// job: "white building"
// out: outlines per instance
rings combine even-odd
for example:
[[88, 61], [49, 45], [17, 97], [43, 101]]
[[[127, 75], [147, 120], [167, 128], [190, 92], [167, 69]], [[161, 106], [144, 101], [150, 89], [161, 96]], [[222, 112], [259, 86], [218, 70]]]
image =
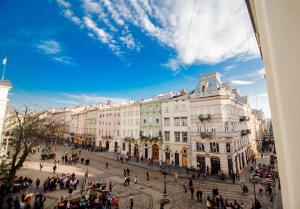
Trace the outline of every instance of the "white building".
[[127, 153], [134, 156], [140, 156], [139, 137], [140, 139], [140, 103], [138, 102], [130, 102], [127, 104], [122, 106], [121, 109], [121, 133], [122, 143], [119, 145], [121, 146], [119, 151], [123, 154], [127, 154]]
[[12, 88], [10, 81], [4, 80], [0, 80], [0, 160], [2, 160], [3, 155], [5, 152], [3, 149], [3, 130], [5, 115], [7, 106], [8, 98], [7, 100], [9, 90]]
[[84, 144], [88, 146], [93, 146], [94, 148], [97, 144], [96, 143], [96, 132], [98, 119], [97, 115], [98, 109], [97, 107], [91, 107], [90, 109], [86, 111], [86, 115], [85, 130], [85, 139]]
[[249, 162], [253, 154], [252, 149], [255, 143], [255, 133], [253, 116], [247, 97], [241, 97], [237, 91], [232, 89], [230, 82], [226, 83], [221, 83], [220, 74], [216, 73], [202, 75], [196, 88], [190, 96], [191, 98], [191, 127], [192, 131], [191, 144], [192, 150], [191, 163], [194, 167], [199, 166], [202, 172], [208, 171], [211, 174], [217, 174], [220, 169], [226, 174], [233, 172], [240, 172]]

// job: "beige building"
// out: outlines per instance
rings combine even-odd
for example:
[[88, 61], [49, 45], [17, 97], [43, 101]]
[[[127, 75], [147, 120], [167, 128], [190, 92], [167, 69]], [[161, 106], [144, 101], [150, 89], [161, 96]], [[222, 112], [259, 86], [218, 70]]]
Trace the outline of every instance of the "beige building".
[[86, 115], [85, 130], [85, 135], [84, 133], [85, 139], [84, 144], [88, 146], [92, 146], [94, 147], [99, 145], [100, 144], [96, 144], [96, 131], [98, 119], [97, 114], [98, 108], [96, 107], [91, 107], [90, 109], [86, 111]]
[[182, 91], [177, 95], [170, 99], [162, 101], [162, 130], [163, 142], [162, 146], [163, 152], [163, 156], [162, 160], [168, 164], [172, 164], [176, 166], [189, 167], [191, 166], [191, 149], [190, 145], [191, 143], [190, 139], [191, 135], [190, 110], [190, 101], [189, 96], [186, 92]]
[[117, 152], [119, 148], [120, 144], [121, 133], [121, 105], [114, 105], [108, 104], [108, 105], [100, 107], [100, 108], [97, 112], [97, 116], [98, 120], [96, 128], [96, 131], [98, 135], [97, 140], [99, 145], [98, 146], [105, 148], [110, 151], [113, 152]]

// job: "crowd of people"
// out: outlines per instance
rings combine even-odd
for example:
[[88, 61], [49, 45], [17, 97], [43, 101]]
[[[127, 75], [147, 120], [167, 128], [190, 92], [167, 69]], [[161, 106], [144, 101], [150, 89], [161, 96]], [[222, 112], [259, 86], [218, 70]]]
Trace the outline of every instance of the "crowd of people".
[[83, 209], [89, 208], [98, 209], [110, 209], [114, 208], [115, 209], [119, 208], [120, 204], [120, 200], [119, 197], [114, 194], [112, 190], [112, 184], [111, 182], [107, 183], [106, 181], [102, 181], [104, 182], [92, 183], [90, 182], [86, 184], [89, 188], [89, 192], [87, 195], [83, 195], [77, 198], [67, 198], [61, 197], [57, 203], [57, 209], [66, 209], [70, 208]]
[[[59, 190], [64, 189], [68, 189], [69, 193], [72, 193], [73, 190], [76, 190], [77, 186], [79, 182], [74, 173], [70, 175], [69, 173], [67, 174], [63, 174], [65, 173], [50, 177], [48, 177], [44, 182], [44, 192], [49, 191]], [[37, 186], [38, 188], [38, 183]]]

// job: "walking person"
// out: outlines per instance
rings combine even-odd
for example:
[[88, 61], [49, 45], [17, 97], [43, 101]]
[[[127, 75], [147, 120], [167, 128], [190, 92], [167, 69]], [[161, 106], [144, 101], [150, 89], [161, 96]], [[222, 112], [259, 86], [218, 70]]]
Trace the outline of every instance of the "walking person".
[[201, 189], [200, 185], [198, 185], [196, 194], [197, 198], [197, 202], [202, 202], [202, 197], [203, 193]]
[[135, 176], [134, 183], [137, 184], [137, 176]]
[[53, 167], [53, 172], [54, 174], [57, 168], [56, 163]]
[[191, 199], [193, 199], [194, 191], [193, 183], [192, 178], [190, 178], [189, 183], [189, 187], [191, 194]]
[[149, 175], [150, 175], [147, 169], [146, 178], [147, 176], [147, 181], [149, 181]]
[[108, 169], [108, 162], [106, 162], [105, 167], [105, 169]]
[[133, 197], [131, 193], [130, 196], [130, 209], [133, 209]]
[[40, 171], [42, 171], [43, 165], [43, 163], [40, 163]]
[[40, 183], [40, 179], [38, 177], [36, 180], [36, 190], [38, 190]]
[[183, 183], [184, 192], [187, 193], [187, 182], [186, 179]]

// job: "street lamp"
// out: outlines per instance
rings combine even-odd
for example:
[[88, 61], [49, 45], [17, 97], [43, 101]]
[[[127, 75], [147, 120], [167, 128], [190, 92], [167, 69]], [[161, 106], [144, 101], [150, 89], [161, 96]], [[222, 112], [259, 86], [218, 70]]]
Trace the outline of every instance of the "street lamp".
[[160, 202], [163, 204], [168, 204], [170, 201], [168, 197], [167, 191], [166, 180], [167, 171], [166, 168], [167, 170], [166, 165], [165, 167], [162, 173], [163, 173], [164, 177], [164, 186], [163, 197]]

